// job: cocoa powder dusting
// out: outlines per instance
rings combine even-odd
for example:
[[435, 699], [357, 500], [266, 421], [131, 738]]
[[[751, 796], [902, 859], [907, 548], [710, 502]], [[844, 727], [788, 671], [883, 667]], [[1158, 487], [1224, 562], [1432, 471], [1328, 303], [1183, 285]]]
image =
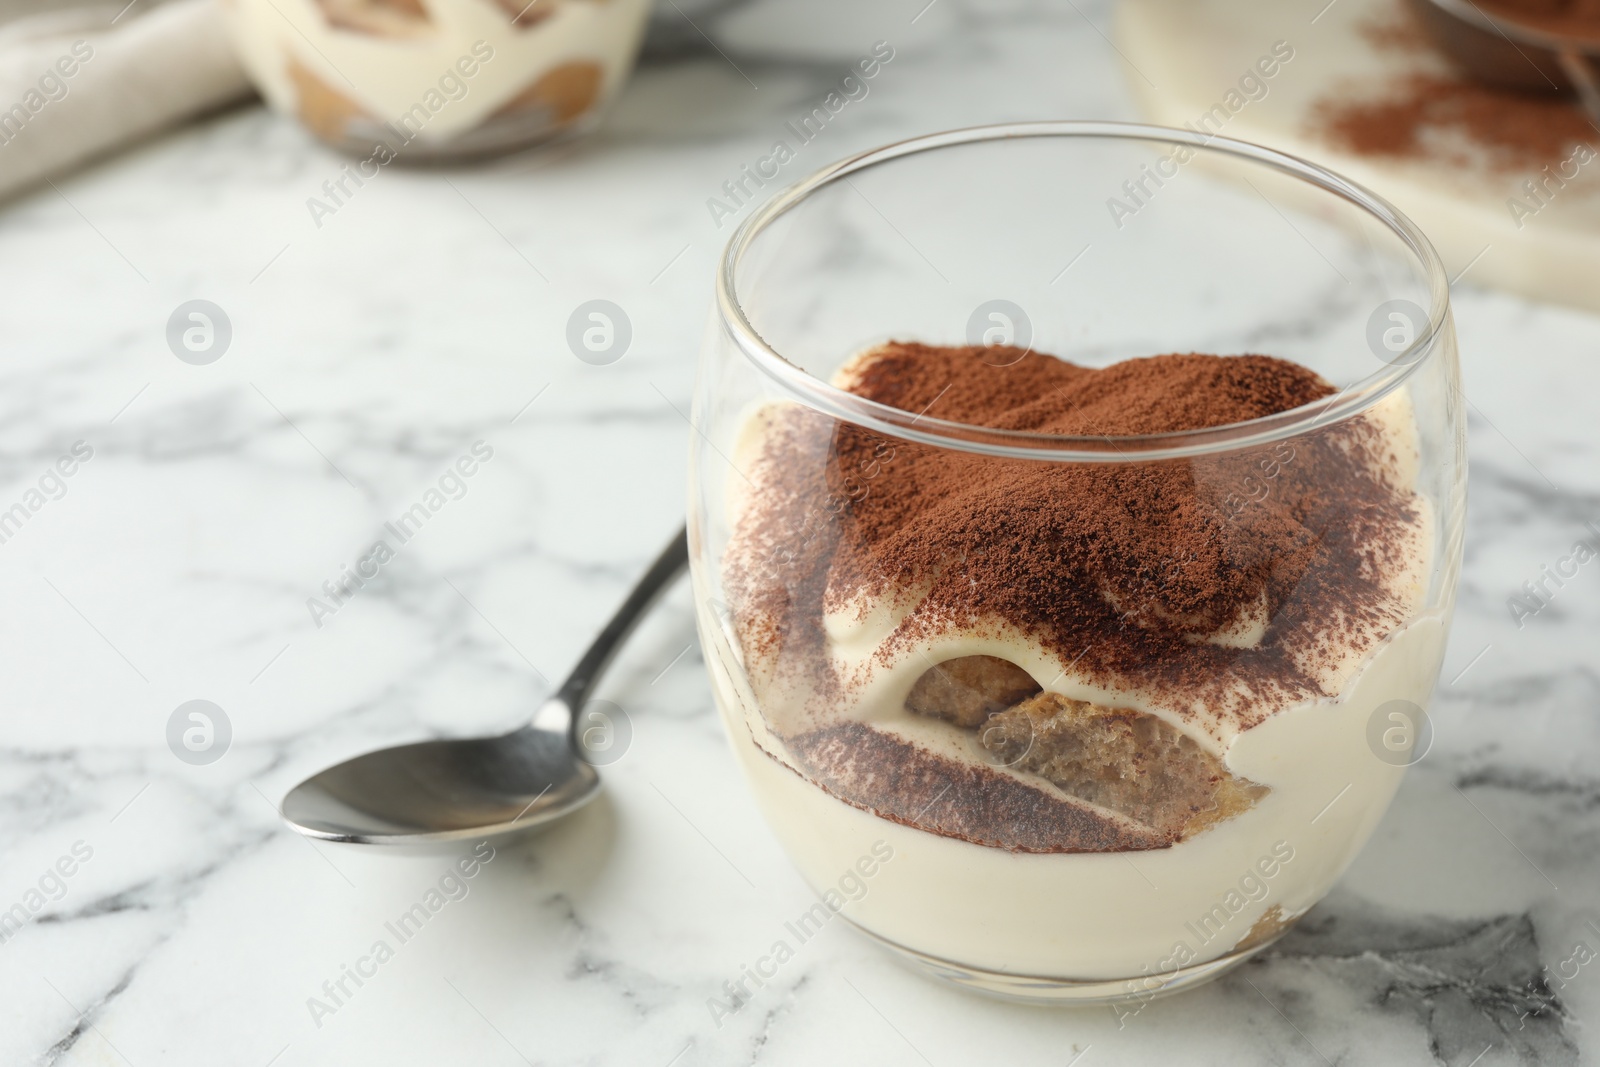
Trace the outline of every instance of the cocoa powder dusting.
[[[1225, 705], [1242, 729], [1292, 702], [1325, 695], [1316, 676], [1328, 657], [1369, 646], [1405, 620], [1382, 581], [1408, 549], [1417, 519], [1411, 489], [1391, 484], [1387, 438], [1362, 416], [1256, 451], [1163, 462], [1069, 463], [997, 459], [905, 442], [789, 405], [769, 412], [764, 448], [747, 471], [756, 487], [727, 552], [726, 581], [746, 654], [815, 696], [821, 723], [857, 680], [836, 675], [822, 626], [826, 612], [861, 611], [875, 598], [914, 596], [920, 601], [876, 653], [887, 664], [952, 628], [1018, 630], [1097, 683], [1140, 687], [1206, 729]], [[1332, 387], [1304, 366], [1265, 356], [1164, 355], [1091, 370], [1038, 353], [895, 342], [857, 363], [850, 391], [905, 410], [982, 427], [1110, 438], [1220, 426], [1285, 411], [1328, 396]], [[1257, 644], [1237, 648], [1205, 639], [1265, 613], [1266, 634]]]

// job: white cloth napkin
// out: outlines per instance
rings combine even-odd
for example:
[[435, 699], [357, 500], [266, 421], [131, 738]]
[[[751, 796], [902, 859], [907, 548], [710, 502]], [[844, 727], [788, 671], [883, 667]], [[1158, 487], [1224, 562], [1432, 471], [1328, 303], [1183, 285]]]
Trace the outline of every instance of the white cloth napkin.
[[0, 26], [0, 198], [7, 197], [101, 155], [244, 97], [252, 91], [226, 32], [217, 0], [175, 0], [157, 6], [135, 0], [129, 5], [77, 7], [31, 16]]

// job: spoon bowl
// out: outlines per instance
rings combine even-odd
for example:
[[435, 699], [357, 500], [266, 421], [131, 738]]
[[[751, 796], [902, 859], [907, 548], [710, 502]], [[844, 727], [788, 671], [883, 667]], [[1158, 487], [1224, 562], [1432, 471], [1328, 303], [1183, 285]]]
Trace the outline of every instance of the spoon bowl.
[[652, 565], [553, 696], [540, 707], [529, 726], [497, 737], [430, 740], [374, 751], [331, 766], [293, 787], [280, 804], [281, 817], [294, 829], [310, 838], [348, 843], [380, 845], [417, 844], [511, 832], [561, 818], [594, 798], [600, 790], [600, 775], [585, 758], [575, 735], [576, 714], [620, 646], [657, 598], [687, 567], [686, 531], [680, 530]]
[[565, 736], [528, 728], [501, 737], [426, 741], [371, 752], [324, 770], [296, 786], [282, 801], [282, 816], [299, 831], [313, 838], [350, 843], [395, 844], [448, 840], [507, 832], [537, 825], [564, 816], [595, 797], [601, 787], [598, 773], [575, 753]]

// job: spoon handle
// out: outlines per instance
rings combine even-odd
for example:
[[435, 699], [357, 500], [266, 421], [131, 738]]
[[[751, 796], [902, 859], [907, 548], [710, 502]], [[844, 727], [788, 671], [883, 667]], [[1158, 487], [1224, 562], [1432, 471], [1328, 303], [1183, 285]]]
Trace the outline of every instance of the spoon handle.
[[[577, 720], [576, 714], [586, 702], [595, 685], [618, 650], [661, 593], [673, 584], [687, 568], [688, 558], [686, 528], [680, 528], [628, 595], [535, 719], [535, 726], [570, 730]], [[557, 724], [550, 716], [564, 712], [568, 722]], [[552, 705], [563, 706], [559, 712]]]

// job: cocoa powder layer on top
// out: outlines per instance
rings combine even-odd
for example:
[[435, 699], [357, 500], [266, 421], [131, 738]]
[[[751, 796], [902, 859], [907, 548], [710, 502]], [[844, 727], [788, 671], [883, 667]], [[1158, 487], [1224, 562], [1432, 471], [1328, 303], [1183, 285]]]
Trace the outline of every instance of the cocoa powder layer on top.
[[[829, 654], [823, 620], [828, 612], [864, 612], [882, 598], [912, 598], [917, 603], [873, 656], [874, 665], [893, 663], [950, 630], [1020, 632], [1097, 685], [1134, 689], [1215, 734], [1218, 715], [1243, 730], [1292, 703], [1325, 696], [1326, 667], [1352, 650], [1364, 651], [1405, 621], [1407, 612], [1381, 580], [1407, 564], [1418, 517], [1411, 487], [1393, 484], [1392, 440], [1364, 415], [1259, 450], [1175, 461], [1089, 464], [997, 459], [895, 439], [794, 406], [768, 410], [763, 443], [746, 472], [753, 487], [726, 554], [725, 580], [744, 651], [766, 683], [809, 693], [816, 726], [830, 722], [860, 679], [846, 676]], [[1289, 410], [1328, 397], [1332, 387], [1307, 368], [1268, 356], [1163, 355], [1091, 370], [1035, 352], [894, 342], [860, 358], [843, 377], [849, 391], [904, 410], [983, 427], [1108, 438], [1217, 427]], [[1228, 647], [1205, 639], [1264, 611], [1266, 636], [1252, 647]]]
[[[1329, 395], [1333, 390], [1315, 374], [1292, 363], [1264, 356], [1175, 355], [1129, 360], [1097, 371], [1038, 353], [1009, 348], [977, 347], [948, 348], [896, 341], [880, 349], [847, 371], [849, 391], [900, 409], [987, 428], [1078, 436], [1125, 436], [1197, 430], [1250, 420], [1298, 407]], [[937, 410], [924, 410], [937, 399]]]

